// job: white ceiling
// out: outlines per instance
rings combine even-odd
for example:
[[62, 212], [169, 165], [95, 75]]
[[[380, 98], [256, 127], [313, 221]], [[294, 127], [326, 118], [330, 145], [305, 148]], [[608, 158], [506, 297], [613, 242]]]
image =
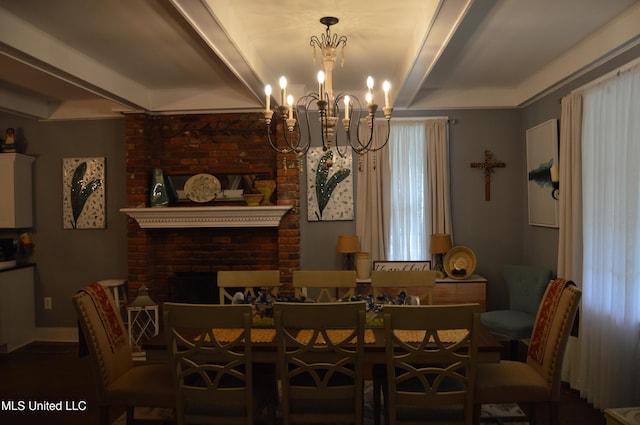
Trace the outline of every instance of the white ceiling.
[[73, 119], [112, 116], [122, 111], [141, 110], [157, 113], [255, 111], [264, 108], [263, 86], [268, 83], [276, 86], [279, 75], [287, 75], [292, 93], [299, 95], [316, 88], [315, 77], [320, 65], [314, 65], [310, 37], [322, 35], [325, 28], [318, 20], [325, 15], [341, 19], [331, 32], [348, 37], [344, 67], [334, 70], [334, 91], [348, 91], [363, 98], [366, 75], [372, 75], [379, 85], [384, 78], [392, 82], [391, 99], [396, 110], [456, 108], [496, 108], [521, 106], [640, 42], [640, 0], [362, 0], [310, 2], [295, 0], [0, 0], [0, 109], [40, 119]]

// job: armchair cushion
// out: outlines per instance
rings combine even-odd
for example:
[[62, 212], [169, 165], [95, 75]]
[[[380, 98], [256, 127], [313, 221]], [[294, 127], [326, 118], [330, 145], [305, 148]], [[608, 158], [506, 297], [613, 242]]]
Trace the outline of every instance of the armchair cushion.
[[540, 303], [552, 276], [551, 270], [542, 267], [521, 265], [506, 265], [504, 269], [504, 280], [508, 290], [510, 306], [508, 310], [499, 310], [486, 312], [481, 314], [481, 323], [492, 332], [516, 340], [529, 339], [531, 335]]
[[504, 267], [504, 279], [507, 286], [509, 294], [510, 310], [515, 310], [527, 313], [535, 317], [541, 300], [546, 288], [550, 281], [552, 276], [551, 270], [545, 268], [533, 266], [510, 265]]
[[515, 310], [497, 310], [488, 312], [481, 313], [481, 320], [482, 324], [496, 334], [508, 336], [514, 339], [526, 339], [530, 337], [532, 332], [535, 320], [535, 316], [531, 315], [527, 313]]

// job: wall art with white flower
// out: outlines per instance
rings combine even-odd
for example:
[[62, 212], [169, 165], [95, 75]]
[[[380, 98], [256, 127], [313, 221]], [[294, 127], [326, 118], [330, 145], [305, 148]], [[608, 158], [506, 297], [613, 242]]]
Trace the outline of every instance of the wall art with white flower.
[[353, 220], [354, 215], [353, 198], [352, 153], [349, 148], [342, 158], [334, 149], [325, 151], [322, 147], [310, 148], [307, 154], [307, 205], [309, 221], [326, 221]]
[[105, 229], [105, 158], [64, 158], [63, 163], [63, 229]]

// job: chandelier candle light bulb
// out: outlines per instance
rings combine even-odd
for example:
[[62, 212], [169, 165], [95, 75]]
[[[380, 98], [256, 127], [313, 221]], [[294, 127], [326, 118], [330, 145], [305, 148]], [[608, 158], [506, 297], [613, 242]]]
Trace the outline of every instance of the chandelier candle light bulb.
[[390, 84], [389, 82], [385, 80], [383, 83], [383, 88], [385, 100], [385, 107], [389, 108], [389, 98]]
[[269, 85], [269, 84], [265, 86], [266, 102], [266, 110], [269, 111], [270, 111], [270, 99], [272, 94], [272, 90], [271, 85]]
[[344, 97], [345, 115], [345, 120], [349, 120], [349, 113], [350, 103], [350, 99], [349, 95], [347, 95]]
[[319, 71], [317, 75], [317, 79], [319, 84], [319, 96], [320, 100], [323, 100], [324, 96], [324, 89], [325, 75], [323, 71]]
[[370, 75], [367, 79], [366, 83], [368, 88], [367, 98], [367, 102], [370, 104], [373, 103], [373, 93], [374, 81], [372, 77]]
[[279, 81], [280, 86], [281, 90], [281, 105], [284, 105], [285, 103], [286, 95], [286, 91], [287, 81], [285, 77], [283, 76], [282, 76]]
[[293, 102], [294, 100], [292, 95], [288, 95], [287, 98], [287, 102], [289, 109], [289, 119], [293, 119]]

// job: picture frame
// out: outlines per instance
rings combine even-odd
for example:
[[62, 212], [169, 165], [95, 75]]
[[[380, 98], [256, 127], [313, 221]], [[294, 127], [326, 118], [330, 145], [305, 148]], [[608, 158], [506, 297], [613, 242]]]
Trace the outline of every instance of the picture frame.
[[431, 270], [431, 261], [427, 260], [428, 261], [374, 261], [373, 266], [373, 271], [418, 271]]
[[558, 166], [558, 119], [551, 119], [526, 131], [527, 179], [529, 225], [559, 228], [559, 203], [554, 194], [554, 189], [551, 178], [551, 172], [552, 166]]
[[350, 149], [341, 155], [332, 149], [325, 150], [321, 147], [311, 147], [307, 153], [307, 218], [309, 222], [350, 220], [354, 220], [354, 202], [353, 185], [352, 154]]
[[102, 229], [106, 228], [105, 207], [105, 158], [100, 156], [95, 158], [64, 158], [62, 166], [63, 200], [63, 229]]

